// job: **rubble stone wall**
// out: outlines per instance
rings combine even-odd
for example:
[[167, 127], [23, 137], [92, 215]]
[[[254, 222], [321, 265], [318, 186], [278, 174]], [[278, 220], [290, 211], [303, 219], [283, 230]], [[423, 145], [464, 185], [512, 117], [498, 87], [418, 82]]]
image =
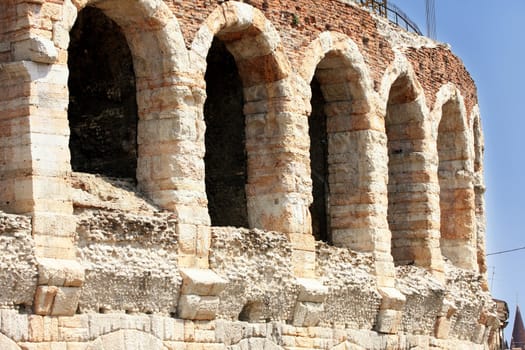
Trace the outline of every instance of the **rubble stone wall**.
[[[483, 139], [475, 84], [459, 58], [446, 45], [406, 32], [348, 0], [247, 1], [173, 0], [8, 0], [0, 2], [0, 265], [0, 348], [33, 350], [128, 349], [490, 349], [500, 326], [486, 283], [483, 159]], [[321, 156], [312, 156], [308, 121], [313, 110], [324, 118]], [[233, 90], [221, 95], [221, 63], [228, 63], [228, 80]], [[320, 191], [312, 192], [316, 169], [325, 169]], [[223, 162], [212, 148], [232, 149]], [[105, 23], [92, 32], [79, 22]], [[313, 230], [321, 214], [325, 233]], [[90, 150], [78, 158], [74, 143]], [[311, 203], [324, 208], [311, 215]], [[229, 114], [236, 114], [221, 126], [220, 119]], [[101, 96], [80, 102], [82, 95]], [[111, 156], [116, 149], [124, 151], [123, 156]], [[213, 185], [221, 196], [211, 198]], [[213, 204], [213, 226], [208, 205]]]

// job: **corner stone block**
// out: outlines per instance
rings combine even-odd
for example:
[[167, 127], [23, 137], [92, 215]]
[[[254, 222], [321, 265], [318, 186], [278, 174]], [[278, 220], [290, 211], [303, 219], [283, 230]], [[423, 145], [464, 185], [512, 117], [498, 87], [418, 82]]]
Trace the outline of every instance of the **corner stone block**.
[[35, 294], [34, 309], [35, 314], [44, 316], [48, 315], [57, 316], [73, 316], [76, 312], [81, 292], [81, 288], [71, 287], [43, 286], [38, 286]]
[[43, 258], [38, 258], [38, 264], [39, 279], [38, 281], [39, 285], [75, 287], [80, 287], [83, 285], [84, 277], [84, 269], [78, 262], [70, 260]]
[[451, 321], [447, 318], [443, 316], [437, 318], [435, 326], [435, 337], [439, 339], [446, 339], [448, 338], [451, 326]]
[[183, 282], [181, 290], [181, 294], [186, 295], [213, 296], [217, 296], [224, 290], [227, 285], [228, 281], [209, 269], [181, 269], [180, 272], [183, 279]]
[[379, 292], [382, 298], [380, 309], [383, 310], [391, 310], [402, 311], [404, 306], [406, 302], [406, 298], [401, 292], [394, 288], [382, 287], [384, 288], [379, 288]]
[[386, 309], [387, 310], [380, 310], [377, 316], [375, 330], [380, 333], [389, 334], [396, 334], [400, 325], [402, 316], [402, 312], [399, 311]]
[[324, 311], [324, 306], [322, 303], [310, 302], [297, 302], [295, 308], [293, 320], [292, 324], [297, 327], [312, 327], [317, 326], [320, 320], [321, 315]]
[[58, 287], [54, 286], [38, 286], [35, 294], [34, 309], [35, 314], [40, 315], [50, 315], [54, 299], [58, 291]]
[[183, 319], [196, 320], [213, 320], [216, 316], [217, 311], [219, 306], [219, 297], [215, 296], [184, 295], [181, 295], [178, 305], [178, 313], [179, 317]]
[[323, 303], [328, 295], [328, 287], [323, 285], [318, 281], [313, 279], [299, 278], [297, 279], [298, 293], [298, 299], [299, 301], [315, 303]]
[[53, 316], [73, 316], [76, 312], [81, 292], [81, 288], [71, 287], [59, 287], [57, 293], [55, 297], [51, 314]]

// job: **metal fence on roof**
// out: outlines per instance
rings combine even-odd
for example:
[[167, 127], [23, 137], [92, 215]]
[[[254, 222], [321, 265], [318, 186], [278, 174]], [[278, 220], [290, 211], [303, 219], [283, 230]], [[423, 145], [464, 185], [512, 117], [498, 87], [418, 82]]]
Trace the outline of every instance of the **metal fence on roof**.
[[417, 24], [410, 19], [399, 7], [394, 4], [390, 3], [386, 0], [360, 0], [361, 4], [369, 9], [374, 12], [382, 16], [387, 18], [390, 22], [395, 24], [398, 26], [403, 28], [408, 31], [423, 35]]

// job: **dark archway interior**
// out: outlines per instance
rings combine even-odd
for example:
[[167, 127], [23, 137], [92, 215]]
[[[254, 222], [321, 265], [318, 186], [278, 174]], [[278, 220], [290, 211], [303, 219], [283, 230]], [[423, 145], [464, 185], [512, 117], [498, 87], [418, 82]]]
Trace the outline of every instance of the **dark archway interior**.
[[313, 201], [310, 207], [310, 211], [312, 223], [312, 233], [316, 239], [326, 242], [330, 242], [328, 211], [327, 211], [329, 190], [328, 179], [328, 146], [327, 123], [327, 117], [325, 111], [326, 102], [323, 96], [320, 84], [315, 76], [311, 83], [312, 98], [311, 101], [312, 111], [309, 120], [310, 154], [311, 173], [313, 188], [312, 193], [313, 197]]
[[207, 69], [205, 77], [207, 97], [204, 107], [204, 114], [206, 126], [205, 141], [206, 150], [205, 157], [205, 178], [208, 207], [212, 225], [217, 226], [225, 226], [248, 227], [247, 205], [245, 187], [247, 180], [247, 166], [245, 140], [245, 118], [243, 112], [243, 87], [234, 58], [227, 49], [223, 42], [215, 38], [208, 54], [207, 61]]
[[71, 153], [71, 164], [74, 171], [94, 173], [115, 177], [135, 178], [137, 163], [137, 124], [138, 116], [136, 98], [135, 78], [131, 53], [126, 40], [119, 26], [98, 9], [93, 7], [87, 7], [79, 13], [76, 23], [70, 33], [71, 40], [68, 52], [69, 79], [68, 83], [70, 98], [68, 115], [71, 133], [69, 145]]

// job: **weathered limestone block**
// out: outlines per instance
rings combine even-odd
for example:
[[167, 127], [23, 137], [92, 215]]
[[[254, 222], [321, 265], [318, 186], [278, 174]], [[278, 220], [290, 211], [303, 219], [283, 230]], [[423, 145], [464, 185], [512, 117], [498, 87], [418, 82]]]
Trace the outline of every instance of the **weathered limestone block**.
[[299, 278], [297, 280], [298, 290], [297, 301], [294, 312], [293, 321], [293, 326], [316, 326], [319, 322], [321, 318], [322, 312], [324, 312], [324, 306], [323, 304], [329, 292], [328, 287], [322, 285], [319, 281], [311, 279]]
[[70, 316], [74, 315], [77, 309], [81, 292], [81, 288], [73, 287], [41, 286], [39, 286], [35, 294], [34, 312], [39, 315], [66, 316]]
[[30, 60], [35, 62], [47, 64], [51, 64], [56, 62], [58, 58], [58, 52], [54, 44], [51, 40], [38, 36], [32, 36], [27, 40], [19, 42], [14, 45], [14, 55], [16, 60]]
[[41, 315], [66, 316], [74, 315], [77, 309], [81, 291], [80, 287], [84, 284], [84, 269], [78, 262], [71, 260], [43, 258], [38, 258], [38, 272], [39, 270], [38, 286], [35, 294], [34, 305], [34, 310], [36, 314]]
[[301, 301], [319, 303], [323, 303], [328, 295], [328, 287], [324, 286], [321, 282], [313, 279], [299, 278], [297, 279], [298, 291], [298, 300]]
[[211, 270], [203, 269], [181, 269], [181, 274], [183, 281], [181, 292], [183, 294], [192, 294], [204, 296], [217, 296], [227, 285], [228, 281], [221, 277]]
[[218, 310], [220, 300], [218, 296], [227, 286], [229, 282], [211, 270], [205, 269], [181, 269], [181, 274], [183, 281], [181, 289], [181, 294], [178, 305], [178, 314], [182, 319], [205, 320], [210, 320], [215, 318]]
[[211, 320], [215, 318], [219, 305], [219, 297], [213, 296], [187, 295], [183, 294], [179, 299], [178, 308], [178, 313], [179, 317], [183, 319], [200, 320]]
[[435, 337], [439, 339], [447, 339], [449, 335], [451, 326], [451, 320], [448, 318], [444, 316], [440, 316], [436, 321], [435, 326]]
[[40, 285], [73, 287], [81, 287], [84, 280], [84, 269], [78, 262], [70, 260], [39, 258], [38, 261], [39, 265], [38, 267], [39, 275], [38, 282]]
[[402, 313], [401, 311], [392, 310], [388, 309], [383, 309], [385, 310], [380, 310], [377, 316], [375, 330], [380, 333], [393, 334], [397, 333], [400, 323], [401, 323]]
[[16, 311], [12, 310], [0, 310], [0, 333], [17, 342], [29, 340], [28, 316], [26, 315], [20, 314]]
[[295, 308], [294, 312], [293, 325], [295, 326], [312, 327], [317, 326], [321, 318], [321, 314], [322, 314], [324, 310], [324, 306], [322, 303], [308, 302], [298, 301]]
[[398, 290], [393, 288], [382, 287], [384, 288], [379, 288], [379, 293], [381, 294], [382, 300], [380, 310], [384, 310], [388, 309], [400, 311], [402, 310], [406, 301], [406, 297]]
[[381, 333], [394, 334], [398, 331], [402, 318], [402, 311], [406, 301], [406, 297], [395, 288], [382, 288], [378, 288], [382, 298], [380, 309], [376, 321], [376, 330]]

